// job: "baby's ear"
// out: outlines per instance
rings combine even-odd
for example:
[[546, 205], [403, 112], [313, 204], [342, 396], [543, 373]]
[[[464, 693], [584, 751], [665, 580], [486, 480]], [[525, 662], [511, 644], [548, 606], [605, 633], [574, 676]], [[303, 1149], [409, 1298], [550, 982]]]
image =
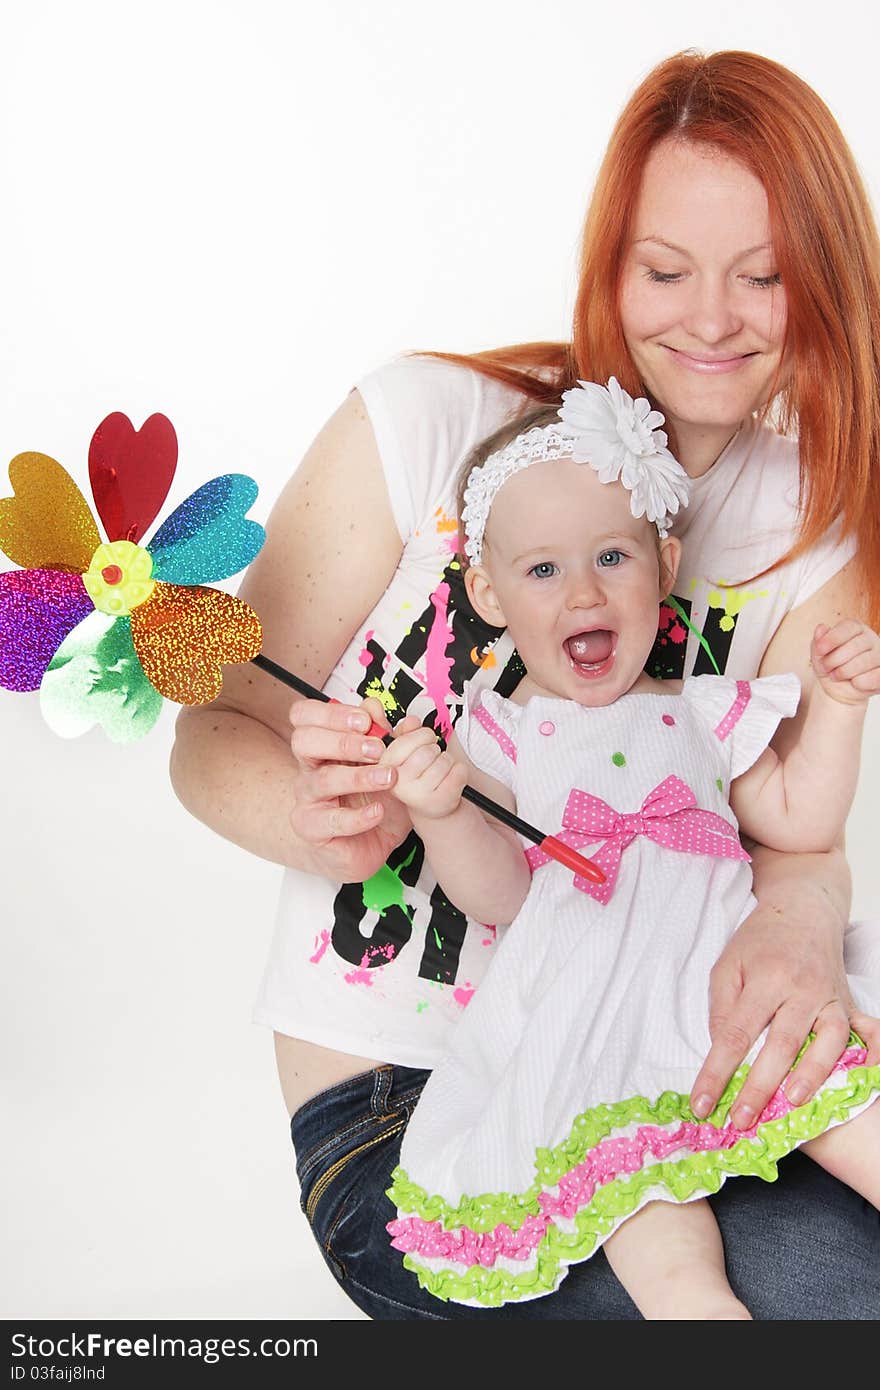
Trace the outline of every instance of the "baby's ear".
[[488, 571], [481, 565], [472, 565], [467, 569], [464, 579], [466, 591], [473, 607], [479, 616], [494, 627], [507, 627], [507, 621], [496, 596]]
[[682, 553], [682, 543], [677, 537], [667, 537], [660, 540], [659, 549], [659, 596], [661, 600], [667, 597], [673, 588], [677, 575]]

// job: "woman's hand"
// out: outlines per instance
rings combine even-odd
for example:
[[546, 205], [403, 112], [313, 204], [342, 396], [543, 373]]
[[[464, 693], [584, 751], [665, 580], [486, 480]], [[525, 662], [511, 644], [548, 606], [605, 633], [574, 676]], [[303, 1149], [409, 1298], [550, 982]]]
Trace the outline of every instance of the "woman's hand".
[[311, 849], [312, 871], [339, 882], [362, 882], [377, 872], [413, 828], [408, 811], [391, 793], [398, 773], [394, 767], [378, 765], [386, 748], [378, 737], [366, 737], [373, 721], [386, 730], [390, 729], [380, 702], [370, 699], [357, 706], [303, 699], [295, 702], [290, 711], [291, 734], [290, 744], [294, 757], [294, 806], [289, 818], [293, 831]]
[[845, 1046], [852, 1028], [867, 1044], [871, 1063], [880, 1061], [880, 1022], [856, 1011], [850, 996], [842, 956], [843, 927], [838, 914], [819, 891], [811, 894], [809, 884], [802, 885], [802, 896], [786, 908], [760, 903], [739, 928], [714, 967], [710, 980], [710, 1051], [691, 1091], [691, 1105], [701, 1119], [714, 1109], [729, 1079], [768, 1024], [767, 1036], [730, 1115], [737, 1128], [748, 1129], [785, 1078], [810, 1031], [816, 1035], [784, 1089], [789, 1101], [798, 1105], [808, 1100], [826, 1079]]

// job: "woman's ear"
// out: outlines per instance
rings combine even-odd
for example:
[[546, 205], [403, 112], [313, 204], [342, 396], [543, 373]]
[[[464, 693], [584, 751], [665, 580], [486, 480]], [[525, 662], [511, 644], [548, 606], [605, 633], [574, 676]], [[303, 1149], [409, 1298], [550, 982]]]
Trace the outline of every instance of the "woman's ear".
[[464, 579], [466, 591], [471, 604], [479, 616], [494, 627], [507, 627], [507, 622], [496, 596], [489, 573], [480, 565], [468, 567]]
[[659, 546], [659, 596], [661, 600], [667, 597], [673, 588], [676, 579], [682, 552], [681, 540], [675, 537], [668, 537], [661, 540]]

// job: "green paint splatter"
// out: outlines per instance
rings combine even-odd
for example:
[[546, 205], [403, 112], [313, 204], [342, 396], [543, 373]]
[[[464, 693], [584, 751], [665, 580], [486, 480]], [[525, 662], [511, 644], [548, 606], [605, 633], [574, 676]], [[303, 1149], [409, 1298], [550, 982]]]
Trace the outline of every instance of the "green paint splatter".
[[428, 1003], [427, 1001], [423, 1001], [416, 1004], [416, 1010], [419, 1014], [429, 1007]]
[[378, 872], [362, 883], [362, 895], [365, 908], [376, 911], [382, 916], [388, 907], [399, 906], [412, 921], [411, 910], [403, 898], [403, 885], [399, 877], [400, 872], [412, 862], [416, 852], [415, 845], [408, 858], [395, 871], [387, 864], [383, 865]]
[[716, 780], [716, 785], [719, 791], [723, 793], [723, 781], [721, 777], [717, 777]]
[[612, 756], [611, 760], [615, 766], [622, 767], [626, 765], [626, 759], [622, 752], [615, 752]]
[[365, 695], [379, 700], [386, 712], [391, 713], [400, 708], [398, 701], [384, 686], [381, 680], [377, 676], [366, 686]]
[[696, 636], [708, 656], [716, 674], [721, 675], [719, 667], [707, 639], [692, 623], [677, 600], [670, 593], [664, 601], [668, 606], [672, 607], [686, 627]]
[[432, 929], [435, 937], [435, 941], [438, 949], [442, 949], [442, 940], [435, 926]]

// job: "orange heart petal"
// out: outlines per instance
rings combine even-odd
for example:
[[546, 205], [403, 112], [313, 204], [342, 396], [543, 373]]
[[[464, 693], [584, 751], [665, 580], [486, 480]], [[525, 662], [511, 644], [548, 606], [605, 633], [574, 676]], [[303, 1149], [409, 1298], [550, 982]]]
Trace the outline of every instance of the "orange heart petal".
[[262, 628], [257, 614], [244, 602], [224, 592], [199, 586], [188, 587], [157, 581], [150, 598], [132, 610], [130, 618], [133, 643], [147, 677], [162, 695], [180, 704], [190, 705], [206, 703], [217, 697], [222, 685], [221, 665], [245, 662], [257, 655], [262, 645]]
[[0, 549], [16, 564], [26, 569], [51, 569], [80, 574], [87, 570], [101, 537], [88, 505], [76, 484], [64, 468], [51, 457], [39, 453], [27, 452], [17, 455], [9, 464], [9, 475], [16, 496], [0, 500]]

